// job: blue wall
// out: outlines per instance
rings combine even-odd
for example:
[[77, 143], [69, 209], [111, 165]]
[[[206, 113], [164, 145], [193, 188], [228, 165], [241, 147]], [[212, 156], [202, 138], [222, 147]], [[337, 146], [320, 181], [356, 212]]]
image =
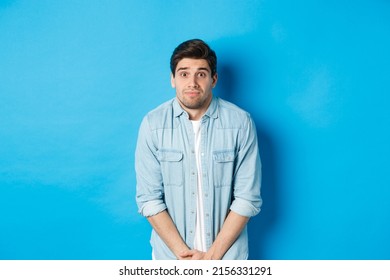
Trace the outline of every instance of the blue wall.
[[145, 219], [137, 214], [135, 197], [134, 151], [138, 127], [143, 115], [162, 102], [174, 96], [169, 79], [169, 58], [174, 47], [184, 40], [197, 37], [205, 39], [218, 52], [220, 80], [215, 93], [241, 106], [251, 113], [257, 125], [264, 174], [263, 183], [264, 206], [261, 214], [250, 221], [251, 259], [390, 259], [390, 109], [390, 2], [385, 0], [337, 1], [156, 1], [45, 1], [9, 0], [0, 2], [0, 259], [150, 259], [149, 239], [150, 227]]

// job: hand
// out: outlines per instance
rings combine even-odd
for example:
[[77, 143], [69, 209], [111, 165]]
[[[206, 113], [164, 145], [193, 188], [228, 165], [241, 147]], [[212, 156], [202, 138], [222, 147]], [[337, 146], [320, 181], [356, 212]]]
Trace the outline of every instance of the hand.
[[195, 249], [191, 250], [188, 250], [184, 251], [179, 254], [179, 259], [182, 260], [203, 260], [206, 253]]

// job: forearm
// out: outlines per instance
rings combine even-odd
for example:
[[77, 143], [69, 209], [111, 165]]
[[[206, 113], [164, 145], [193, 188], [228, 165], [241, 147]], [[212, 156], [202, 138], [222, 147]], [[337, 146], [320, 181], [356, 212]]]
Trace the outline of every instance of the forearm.
[[223, 226], [216, 239], [210, 248], [205, 254], [204, 259], [220, 259], [224, 256], [227, 251], [236, 240], [246, 225], [250, 217], [245, 217], [238, 214], [232, 211], [231, 210], [225, 221]]
[[168, 247], [175, 255], [179, 259], [181, 259], [180, 254], [181, 252], [189, 250], [188, 246], [185, 243], [179, 233], [170, 216], [167, 211], [163, 211], [153, 216], [147, 218], [149, 222], [160, 237], [165, 243]]

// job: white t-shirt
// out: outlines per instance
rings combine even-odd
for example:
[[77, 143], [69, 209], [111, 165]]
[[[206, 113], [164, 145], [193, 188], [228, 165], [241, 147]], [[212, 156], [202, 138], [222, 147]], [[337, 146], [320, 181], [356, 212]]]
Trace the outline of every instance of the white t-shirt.
[[194, 249], [201, 251], [206, 252], [207, 250], [205, 243], [204, 210], [203, 204], [202, 181], [201, 156], [201, 152], [200, 148], [201, 144], [201, 125], [200, 121], [192, 121], [195, 137], [195, 152], [197, 168], [198, 171], [197, 176], [197, 193], [196, 204], [197, 202], [196, 223], [195, 232]]

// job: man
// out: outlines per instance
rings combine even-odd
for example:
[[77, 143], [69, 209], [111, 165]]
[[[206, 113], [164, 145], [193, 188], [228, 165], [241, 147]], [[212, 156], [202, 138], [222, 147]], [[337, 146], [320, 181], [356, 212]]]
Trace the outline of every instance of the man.
[[255, 126], [249, 114], [236, 106], [212, 95], [212, 90], [217, 83], [217, 59], [214, 51], [202, 40], [194, 39], [182, 43], [174, 51], [171, 58], [171, 86], [176, 89], [176, 97], [148, 113], [143, 120], [140, 128], [136, 151], [137, 194], [136, 199], [140, 213], [147, 218], [153, 228], [151, 239], [153, 259], [248, 259], [248, 242], [246, 225], [250, 217], [259, 213], [262, 202], [260, 195], [261, 167]]

